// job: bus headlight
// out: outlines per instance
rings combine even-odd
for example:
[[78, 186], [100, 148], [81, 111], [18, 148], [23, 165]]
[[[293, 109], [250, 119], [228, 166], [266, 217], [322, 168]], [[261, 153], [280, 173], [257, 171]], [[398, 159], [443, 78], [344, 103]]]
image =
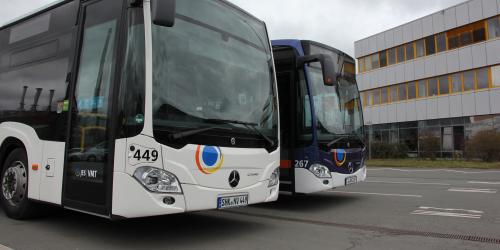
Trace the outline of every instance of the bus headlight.
[[269, 182], [268, 187], [272, 187], [275, 186], [279, 183], [280, 171], [279, 167], [277, 168], [272, 172]]
[[321, 178], [331, 178], [331, 174], [329, 170], [326, 166], [319, 164], [312, 164], [309, 169], [316, 177]]
[[182, 193], [182, 191], [179, 182], [174, 174], [168, 172], [161, 169], [150, 167], [138, 167], [134, 173], [134, 177], [147, 189], [152, 192], [163, 193]]

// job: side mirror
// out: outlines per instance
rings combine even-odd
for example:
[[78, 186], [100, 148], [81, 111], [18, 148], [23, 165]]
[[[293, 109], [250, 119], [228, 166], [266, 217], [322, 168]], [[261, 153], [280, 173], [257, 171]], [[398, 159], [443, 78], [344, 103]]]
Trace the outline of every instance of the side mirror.
[[173, 27], [175, 23], [176, 7], [176, 0], [153, 0], [151, 1], [152, 17], [152, 22], [156, 25], [167, 27]]
[[327, 55], [323, 54], [317, 54], [315, 55], [311, 55], [300, 57], [297, 60], [297, 67], [299, 68], [304, 66], [305, 64], [313, 62], [318, 62], [321, 64], [322, 68], [322, 72], [323, 76], [324, 84], [328, 86], [332, 86], [336, 84], [338, 81], [339, 76], [336, 72], [336, 68], [331, 57]]

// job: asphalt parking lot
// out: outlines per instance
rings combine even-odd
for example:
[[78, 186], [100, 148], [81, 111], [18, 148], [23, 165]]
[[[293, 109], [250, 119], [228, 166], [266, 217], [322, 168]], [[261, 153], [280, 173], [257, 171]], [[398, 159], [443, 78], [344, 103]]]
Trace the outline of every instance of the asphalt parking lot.
[[309, 249], [487, 249], [500, 249], [500, 171], [456, 170], [377, 169], [369, 169], [367, 182], [312, 195], [301, 196], [281, 195], [278, 202], [222, 211], [209, 211], [115, 222], [70, 211], [58, 210], [50, 216], [30, 221], [16, 221], [8, 219], [1, 211], [0, 218], [0, 244], [13, 249]]

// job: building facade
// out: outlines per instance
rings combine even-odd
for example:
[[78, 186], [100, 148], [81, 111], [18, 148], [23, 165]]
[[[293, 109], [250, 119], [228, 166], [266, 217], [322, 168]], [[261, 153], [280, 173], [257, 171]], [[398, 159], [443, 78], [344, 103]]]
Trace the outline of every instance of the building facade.
[[479, 131], [490, 130], [500, 131], [500, 0], [471, 0], [361, 40], [355, 43], [355, 56], [358, 61], [358, 70], [357, 79], [363, 103], [366, 135], [370, 143], [383, 142], [405, 144], [408, 148], [411, 156], [419, 156], [423, 151], [421, 138], [431, 136], [440, 139], [439, 156], [446, 158], [462, 158], [467, 140]]

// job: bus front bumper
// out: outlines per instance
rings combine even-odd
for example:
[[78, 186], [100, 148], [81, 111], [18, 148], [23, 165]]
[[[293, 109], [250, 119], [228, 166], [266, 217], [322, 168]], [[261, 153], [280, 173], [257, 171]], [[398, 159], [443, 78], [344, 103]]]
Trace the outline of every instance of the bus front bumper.
[[[146, 190], [141, 184], [128, 174], [115, 172], [113, 183], [113, 215], [128, 218], [145, 217], [179, 213], [193, 211], [212, 209], [217, 209], [217, 201], [219, 197], [223, 197], [243, 195], [248, 195], [248, 204], [276, 201], [278, 197], [279, 189], [279, 184], [272, 187], [268, 187], [268, 181], [259, 182], [251, 186], [243, 188], [231, 190], [214, 189], [190, 184], [182, 184], [183, 194], [169, 194], [153, 193]], [[165, 198], [171, 198], [176, 199], [174, 203], [169, 205], [164, 202]]]
[[306, 169], [302, 168], [295, 168], [295, 192], [298, 193], [304, 193], [302, 194], [313, 193], [323, 191], [346, 185], [346, 178], [356, 179], [356, 182], [361, 182], [366, 180], [366, 166], [364, 166], [357, 171], [351, 174], [342, 174], [334, 172], [331, 172], [332, 178], [320, 178], [316, 177], [313, 173]]

